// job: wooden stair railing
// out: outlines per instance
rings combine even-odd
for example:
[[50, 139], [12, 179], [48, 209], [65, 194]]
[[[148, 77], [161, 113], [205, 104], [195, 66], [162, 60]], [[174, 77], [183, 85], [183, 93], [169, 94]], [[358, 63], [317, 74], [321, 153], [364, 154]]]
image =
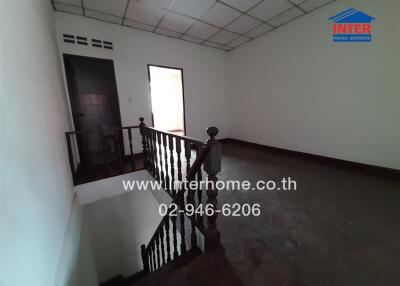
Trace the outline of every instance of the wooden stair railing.
[[[221, 155], [220, 146], [215, 137], [219, 130], [215, 127], [208, 127], [207, 132], [209, 139], [204, 143], [194, 139], [158, 130], [145, 126], [142, 117], [140, 125], [145, 162], [145, 167], [164, 187], [167, 192], [172, 198], [168, 211], [161, 221], [147, 245], [141, 245], [141, 253], [145, 272], [152, 272], [182, 255], [187, 251], [185, 227], [185, 220], [190, 222], [190, 249], [196, 249], [198, 245], [196, 232], [199, 231], [204, 235], [206, 252], [221, 248], [220, 234], [216, 224], [217, 215], [216, 211], [212, 216], [207, 216], [207, 225], [204, 224], [204, 218], [202, 214], [193, 212], [190, 216], [185, 212], [188, 203], [195, 209], [200, 205], [204, 206], [200, 184], [196, 189], [190, 188], [190, 182], [197, 180], [202, 181], [202, 167], [208, 175], [208, 182], [213, 180], [214, 184], [206, 184], [207, 204], [215, 210], [217, 206], [217, 191], [214, 187], [217, 180], [217, 175], [221, 169]], [[186, 161], [186, 182], [189, 187], [175, 190], [174, 180], [183, 181], [181, 156], [183, 148]], [[177, 221], [179, 217], [180, 246], [178, 250], [178, 238]], [[190, 161], [193, 152], [197, 157], [190, 167]], [[174, 211], [176, 205], [178, 210]]]
[[[74, 185], [84, 183], [134, 171], [140, 169], [140, 163], [137, 159], [141, 157], [141, 154], [134, 154], [133, 145], [135, 130], [139, 130], [140, 126], [111, 126], [107, 131], [107, 135], [104, 130], [100, 128], [96, 130], [85, 130], [65, 132], [69, 161]], [[115, 148], [115, 153], [116, 158], [108, 158], [106, 148], [107, 145], [106, 138], [110, 136], [114, 138]], [[99, 154], [95, 156], [97, 160], [93, 159], [92, 153], [94, 153], [89, 144], [92, 141], [97, 141], [101, 147]], [[127, 143], [127, 148], [124, 148], [125, 143]]]

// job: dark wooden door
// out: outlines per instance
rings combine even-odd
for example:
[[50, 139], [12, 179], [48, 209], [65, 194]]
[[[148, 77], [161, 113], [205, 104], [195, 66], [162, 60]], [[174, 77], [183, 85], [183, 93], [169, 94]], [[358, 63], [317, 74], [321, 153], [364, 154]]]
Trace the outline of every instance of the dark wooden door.
[[121, 121], [113, 60], [93, 58], [64, 54], [64, 62], [71, 106], [75, 128], [78, 131], [84, 131], [83, 135], [78, 137], [78, 145], [81, 161], [87, 164], [96, 164], [104, 161], [104, 154], [113, 154], [119, 156], [123, 153], [122, 135], [117, 131], [121, 126]]

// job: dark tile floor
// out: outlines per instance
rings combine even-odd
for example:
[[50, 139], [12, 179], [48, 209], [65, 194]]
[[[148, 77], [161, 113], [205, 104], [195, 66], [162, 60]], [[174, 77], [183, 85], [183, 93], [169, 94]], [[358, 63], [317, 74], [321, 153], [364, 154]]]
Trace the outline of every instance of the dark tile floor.
[[247, 192], [229, 191], [219, 191], [219, 205], [226, 203], [260, 203], [262, 207], [261, 217], [218, 217], [218, 222], [227, 259], [244, 285], [339, 285], [344, 286], [367, 285], [400, 285], [400, 180], [385, 178], [347, 168], [330, 165], [247, 147], [239, 143], [223, 143], [223, 169], [219, 175], [220, 180], [248, 180], [254, 183], [258, 180], [279, 180], [283, 177], [290, 177], [297, 181], [297, 191], [251, 191]]

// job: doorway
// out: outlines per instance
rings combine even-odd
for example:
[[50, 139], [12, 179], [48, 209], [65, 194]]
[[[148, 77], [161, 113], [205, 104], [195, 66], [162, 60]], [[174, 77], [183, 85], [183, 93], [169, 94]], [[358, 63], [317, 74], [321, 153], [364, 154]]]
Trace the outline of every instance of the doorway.
[[166, 131], [180, 135], [186, 135], [185, 122], [184, 97], [183, 82], [183, 70], [180, 68], [152, 65], [148, 65], [148, 69], [150, 86], [153, 126], [160, 130]]
[[116, 161], [123, 153], [122, 135], [120, 132], [121, 122], [116, 81], [113, 60], [94, 58], [64, 54], [63, 56], [70, 101], [75, 131], [81, 131], [80, 136], [77, 136], [77, 142], [80, 160], [85, 165], [91, 165], [103, 163], [105, 160], [105, 154], [108, 156], [107, 161]]

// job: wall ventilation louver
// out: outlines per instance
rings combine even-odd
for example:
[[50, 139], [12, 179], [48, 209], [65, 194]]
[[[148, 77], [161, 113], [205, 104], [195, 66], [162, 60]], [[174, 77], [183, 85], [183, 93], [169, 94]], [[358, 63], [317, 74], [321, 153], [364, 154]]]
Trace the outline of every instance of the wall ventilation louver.
[[86, 46], [88, 45], [87, 38], [85, 37], [77, 36], [77, 44], [82, 45], [86, 45]]
[[102, 48], [103, 46], [102, 47], [102, 42], [100, 40], [96, 39], [93, 39], [92, 37], [92, 46], [95, 47]]
[[113, 49], [113, 43], [108, 41], [103, 41], [103, 47], [107, 49]]
[[[87, 37], [77, 36], [63, 33], [63, 40], [65, 43], [76, 44], [82, 45], [89, 46], [89, 42]], [[92, 47], [108, 49], [113, 50], [113, 43], [109, 41], [103, 41], [98, 39], [92, 38], [90, 42]]]
[[75, 36], [73, 35], [67, 34], [63, 34], [63, 36], [64, 42], [68, 43], [72, 43], [75, 44]]

